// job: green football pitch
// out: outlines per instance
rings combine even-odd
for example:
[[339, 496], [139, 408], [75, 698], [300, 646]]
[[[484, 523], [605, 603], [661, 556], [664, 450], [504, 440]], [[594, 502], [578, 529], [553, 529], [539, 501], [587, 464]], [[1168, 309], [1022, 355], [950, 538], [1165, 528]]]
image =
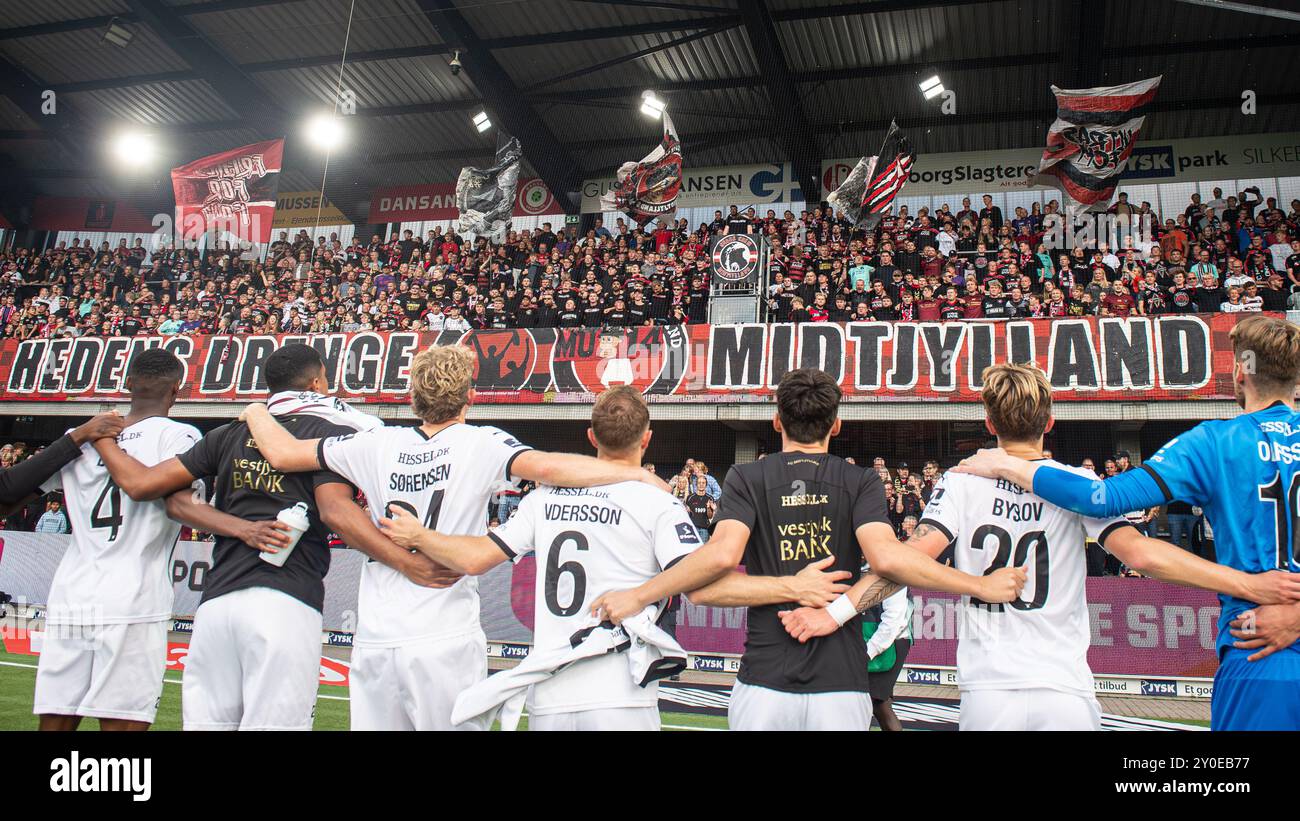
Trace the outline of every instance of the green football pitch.
[[[37, 657], [13, 654], [0, 650], [0, 731], [37, 730], [37, 719], [32, 710]], [[319, 690], [314, 729], [318, 731], [345, 731], [349, 729], [348, 688], [343, 686], [323, 685]], [[164, 678], [165, 683], [154, 730], [181, 730], [181, 674], [169, 671]], [[663, 728], [669, 730], [726, 730], [726, 717], [664, 712], [661, 717]], [[81, 730], [97, 730], [99, 724], [91, 718], [81, 724]], [[526, 727], [526, 716], [520, 729]]]

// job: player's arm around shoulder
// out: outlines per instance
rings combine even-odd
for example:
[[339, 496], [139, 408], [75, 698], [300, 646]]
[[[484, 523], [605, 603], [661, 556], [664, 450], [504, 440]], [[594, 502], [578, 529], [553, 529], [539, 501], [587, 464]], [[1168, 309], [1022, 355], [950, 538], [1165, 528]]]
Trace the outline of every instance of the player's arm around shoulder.
[[1143, 574], [1169, 583], [1200, 588], [1232, 596], [1261, 605], [1276, 605], [1300, 602], [1300, 573], [1278, 570], [1272, 570], [1260, 573], [1248, 573], [1205, 560], [1169, 543], [1142, 535], [1137, 529], [1119, 519], [1097, 540], [1109, 552], [1125, 564]]
[[592, 487], [630, 481], [646, 483], [668, 493], [668, 486], [663, 480], [640, 468], [581, 455], [530, 450], [517, 452], [510, 465], [510, 475], [551, 487]]
[[[735, 569], [743, 554], [749, 530], [734, 519], [719, 523], [718, 531], [704, 546], [699, 544], [699, 536], [683, 503], [666, 493], [655, 493], [658, 510], [647, 530], [654, 543], [655, 553], [664, 569], [646, 582], [632, 589], [606, 592], [593, 601], [590, 612], [616, 624], [640, 612], [650, 605], [668, 598], [704, 588]], [[699, 601], [692, 593], [692, 602]]]
[[[496, 566], [519, 555], [508, 547], [501, 537], [494, 534], [479, 536], [454, 536], [426, 528], [406, 509], [393, 505], [386, 512], [387, 516], [378, 520], [378, 525], [383, 534], [400, 547], [418, 552], [429, 559], [460, 574], [476, 576], [484, 574]], [[525, 499], [515, 516], [519, 517], [529, 499]]]
[[274, 469], [285, 472], [300, 472], [322, 470], [319, 454], [320, 439], [299, 439], [282, 426], [262, 403], [253, 403], [245, 409], [239, 419], [247, 425], [259, 451]]
[[[122, 449], [114, 437], [95, 439], [94, 446], [115, 484], [135, 502], [154, 500], [187, 487], [197, 478], [177, 456], [172, 456], [153, 466], [145, 465]], [[200, 446], [196, 445], [185, 453]]]

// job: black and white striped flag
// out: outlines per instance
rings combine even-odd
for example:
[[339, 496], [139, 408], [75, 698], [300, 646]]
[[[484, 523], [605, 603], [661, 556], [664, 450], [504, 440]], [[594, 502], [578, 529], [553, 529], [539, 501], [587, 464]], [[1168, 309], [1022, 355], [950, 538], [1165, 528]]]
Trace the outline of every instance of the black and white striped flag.
[[828, 203], [859, 228], [872, 229], [889, 210], [894, 200], [907, 182], [916, 157], [909, 140], [892, 121], [878, 156], [863, 158], [839, 187], [828, 198]]

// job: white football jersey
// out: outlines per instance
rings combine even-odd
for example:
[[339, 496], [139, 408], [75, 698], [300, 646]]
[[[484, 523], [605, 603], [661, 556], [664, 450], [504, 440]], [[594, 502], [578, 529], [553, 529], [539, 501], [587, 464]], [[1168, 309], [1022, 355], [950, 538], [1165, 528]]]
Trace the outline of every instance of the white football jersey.
[[[1095, 684], [1086, 657], [1091, 635], [1085, 587], [1086, 572], [1085, 537], [1102, 541], [1114, 528], [1128, 524], [1123, 517], [1107, 520], [1087, 518], [1058, 507], [1009, 482], [947, 472], [936, 487], [919, 523], [937, 527], [954, 543], [954, 567], [971, 575], [982, 575], [1007, 566], [1027, 567], [1029, 577], [1019, 599], [1008, 604], [989, 604], [963, 595], [958, 628], [957, 675], [962, 690], [1045, 688], [1092, 696]], [[1050, 460], [1039, 460], [1042, 464], [1095, 478], [1095, 474]]]
[[[167, 517], [165, 499], [137, 503], [119, 489], [91, 443], [83, 444], [81, 455], [41, 486], [47, 492], [63, 489], [72, 532], [70, 543], [55, 574], [49, 595], [47, 621], [51, 624], [108, 624], [150, 622], [171, 618], [173, 601], [171, 558], [182, 525]], [[148, 467], [188, 451], [202, 437], [195, 427], [163, 417], [148, 417], [124, 429], [116, 440], [124, 451]]]
[[[487, 532], [487, 505], [492, 495], [508, 480], [512, 459], [529, 448], [495, 427], [454, 424], [429, 437], [419, 427], [387, 427], [321, 440], [321, 465], [353, 482], [364, 494], [376, 523], [391, 503], [407, 509], [428, 527], [450, 535], [479, 536]], [[480, 630], [477, 580], [468, 576], [446, 589], [419, 587], [397, 571], [380, 562], [368, 561], [363, 567], [358, 598], [358, 620], [354, 647], [388, 647], [424, 640], [449, 638]]]
[[[702, 544], [683, 504], [670, 494], [638, 481], [581, 489], [541, 487], [524, 498], [514, 516], [490, 534], [514, 562], [531, 552], [536, 559], [534, 648], [560, 651], [571, 646], [571, 638], [583, 627], [593, 601], [605, 592], [635, 588]], [[642, 688], [630, 679], [628, 662], [620, 653], [581, 661], [533, 687], [529, 700], [530, 713], [538, 715], [600, 709], [657, 706], [657, 683]]]

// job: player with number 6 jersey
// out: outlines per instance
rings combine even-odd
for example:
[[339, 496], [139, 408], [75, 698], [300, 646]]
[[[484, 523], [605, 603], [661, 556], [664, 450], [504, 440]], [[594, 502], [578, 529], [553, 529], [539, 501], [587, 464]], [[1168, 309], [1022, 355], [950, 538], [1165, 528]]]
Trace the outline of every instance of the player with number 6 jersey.
[[[417, 548], [435, 560], [469, 573], [479, 574], [506, 561], [517, 561], [532, 553], [536, 558], [533, 658], [563, 657], [583, 631], [597, 623], [591, 612], [606, 592], [639, 586], [699, 548], [702, 542], [683, 504], [667, 492], [640, 482], [624, 482], [588, 488], [541, 487], [526, 496], [515, 515], [485, 537], [456, 536], [426, 528], [408, 511], [399, 511], [379, 524], [397, 544]], [[529, 730], [659, 730], [656, 680], [633, 681], [626, 653], [609, 653], [568, 663], [532, 684], [528, 696]], [[602, 462], [637, 466], [651, 437], [648, 408], [634, 388], [619, 386], [601, 394], [594, 407], [588, 436]]]
[[[428, 527], [459, 535], [476, 536], [485, 534], [488, 499], [503, 485], [521, 478], [559, 486], [586, 486], [622, 481], [658, 481], [642, 470], [580, 456], [538, 453], [497, 428], [470, 426], [464, 420], [475, 395], [471, 385], [476, 358], [466, 347], [434, 346], [418, 354], [411, 363], [411, 406], [422, 423], [419, 427], [389, 427], [324, 439], [299, 440], [289, 435], [262, 405], [252, 405], [244, 414], [260, 450], [277, 470], [292, 471], [332, 470], [356, 484], [366, 498], [376, 523], [386, 511], [403, 510]], [[480, 626], [476, 580], [462, 579], [444, 590], [421, 587], [379, 563], [368, 563], [363, 571], [351, 669], [351, 727], [355, 730], [428, 730], [477, 729], [472, 725], [453, 726], [450, 715], [458, 693], [486, 677], [486, 639]]]

